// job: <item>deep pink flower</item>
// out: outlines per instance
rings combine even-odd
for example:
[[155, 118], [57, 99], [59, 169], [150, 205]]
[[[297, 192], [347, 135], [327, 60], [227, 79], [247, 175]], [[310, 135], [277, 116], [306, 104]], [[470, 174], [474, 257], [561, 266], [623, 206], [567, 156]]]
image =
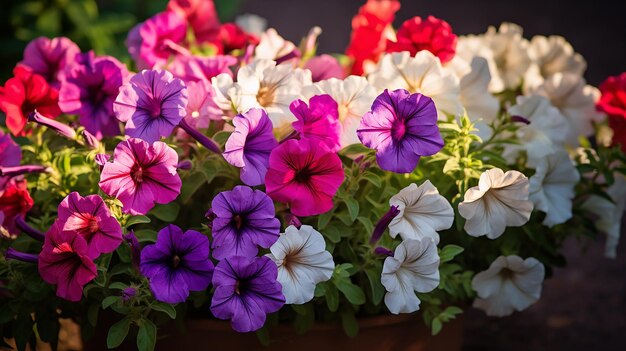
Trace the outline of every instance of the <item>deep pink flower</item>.
[[186, 82], [205, 80], [210, 82], [212, 78], [220, 74], [225, 73], [232, 77], [233, 73], [230, 67], [235, 65], [238, 61], [235, 57], [228, 55], [220, 55], [209, 57], [201, 57], [189, 55], [177, 55], [167, 67], [168, 70], [176, 77], [181, 79]]
[[17, 64], [26, 68], [33, 72], [42, 76], [54, 87], [58, 88], [62, 79], [65, 67], [73, 63], [76, 55], [80, 53], [80, 49], [76, 44], [66, 37], [48, 38], [42, 36], [31, 41], [26, 47], [24, 51], [24, 59]]
[[209, 41], [215, 37], [218, 33], [220, 28], [220, 21], [213, 0], [170, 0], [168, 4], [167, 9], [171, 11], [175, 11], [184, 18], [185, 18], [193, 30], [196, 40], [200, 42], [204, 42]]
[[316, 82], [332, 78], [342, 79], [346, 77], [344, 70], [336, 58], [326, 54], [321, 55], [313, 57], [306, 62], [304, 68], [309, 69], [312, 75], [312, 81]]
[[125, 134], [129, 136], [142, 139], [149, 142], [153, 142], [170, 135], [173, 130], [186, 115], [186, 106], [188, 102], [188, 92], [182, 80], [173, 77], [170, 72], [162, 70], [143, 70], [132, 77], [128, 83], [122, 86], [113, 106], [114, 112], [118, 120], [125, 122]]
[[170, 56], [178, 52], [172, 48], [182, 43], [185, 39], [187, 26], [184, 18], [172, 11], [164, 11], [153, 16], [129, 32], [127, 43], [130, 55], [136, 62], [139, 69], [163, 68], [168, 62]]
[[3, 220], [0, 224], [0, 226], [5, 228], [9, 233], [17, 235], [20, 232], [17, 230], [15, 218], [19, 216], [24, 216], [33, 206], [34, 202], [28, 191], [26, 179], [13, 178], [5, 185], [5, 189], [0, 196], [0, 211], [3, 215]]
[[108, 195], [119, 199], [123, 205], [123, 212], [135, 215], [144, 215], [153, 207], [155, 203], [166, 204], [172, 201], [179, 195], [181, 187], [181, 180], [176, 171], [178, 162], [178, 156], [173, 148], [162, 142], [155, 142], [151, 145], [141, 139], [131, 138], [119, 143], [114, 151], [113, 162], [108, 162], [104, 164], [99, 184], [101, 189]]
[[341, 126], [338, 121], [338, 105], [330, 95], [325, 94], [313, 96], [309, 101], [309, 106], [303, 100], [296, 100], [291, 103], [290, 108], [291, 111], [298, 120], [292, 123], [294, 129], [299, 133], [301, 138], [308, 138], [324, 144], [332, 151], [337, 152], [341, 147], [340, 140]]
[[[21, 152], [21, 148], [13, 141], [9, 134], [5, 134], [0, 128], [0, 167], [11, 167], [20, 165], [22, 156]], [[0, 197], [11, 177], [4, 176], [0, 176]]]
[[290, 204], [291, 212], [297, 216], [308, 216], [320, 214], [329, 211], [333, 206], [333, 198], [344, 179], [344, 173], [341, 161], [337, 154], [329, 150], [327, 146], [311, 139], [295, 140], [291, 139], [280, 145], [271, 152], [269, 163], [269, 168], [265, 180], [267, 193], [272, 199]]
[[75, 63], [70, 66], [66, 67], [64, 80], [59, 93], [59, 106], [64, 113], [78, 114], [80, 123], [86, 130], [100, 139], [104, 136], [114, 136], [120, 134], [119, 123], [113, 112], [113, 103], [118, 95], [120, 86], [125, 83], [129, 74], [125, 66], [112, 56], [97, 56], [91, 51], [85, 54], [77, 55]]
[[74, 232], [66, 232], [61, 230], [55, 222], [46, 234], [44, 244], [38, 260], [39, 272], [43, 280], [48, 283], [57, 285], [57, 296], [70, 301], [80, 301], [82, 296], [83, 287], [97, 276], [97, 268], [93, 261], [89, 258], [87, 243], [83, 237]]
[[235, 166], [241, 168], [240, 177], [244, 183], [251, 186], [263, 185], [268, 166], [270, 154], [277, 144], [278, 144], [273, 134], [272, 123], [267, 114], [263, 109], [253, 108], [244, 113], [237, 115], [233, 120], [235, 130], [228, 139], [225, 145], [224, 157], [226, 161]]
[[397, 41], [387, 41], [387, 45], [386, 52], [397, 52], [408, 51], [413, 57], [418, 52], [424, 50], [428, 50], [440, 59], [443, 64], [453, 59], [456, 49], [457, 37], [452, 31], [452, 27], [445, 21], [429, 15], [424, 21], [421, 17], [417, 16], [404, 22], [398, 31], [396, 37]]
[[114, 251], [122, 242], [122, 230], [120, 224], [111, 214], [103, 199], [98, 195], [90, 195], [83, 198], [76, 192], [72, 192], [62, 200], [58, 207], [58, 217], [57, 222], [61, 230], [66, 231], [75, 232], [79, 234], [86, 240], [88, 247], [88, 256], [95, 260], [101, 253], [109, 253]]

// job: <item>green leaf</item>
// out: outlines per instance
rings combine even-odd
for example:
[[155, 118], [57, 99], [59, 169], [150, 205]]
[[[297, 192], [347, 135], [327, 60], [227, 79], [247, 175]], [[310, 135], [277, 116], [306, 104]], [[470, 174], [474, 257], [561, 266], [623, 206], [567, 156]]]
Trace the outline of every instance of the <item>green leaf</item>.
[[371, 150], [360, 143], [355, 143], [357, 144], [352, 144], [340, 150], [340, 153], [344, 155], [351, 155], [367, 153], [371, 151]]
[[173, 202], [165, 205], [156, 205], [149, 213], [156, 217], [156, 218], [165, 222], [174, 222], [178, 216], [179, 211], [181, 207], [176, 203]]
[[33, 334], [33, 327], [34, 323], [29, 313], [18, 317], [13, 323], [12, 331], [16, 346], [19, 351], [25, 350], [27, 345]]
[[120, 282], [114, 282], [110, 284], [108, 288], [111, 289], [117, 289], [122, 290], [128, 288], [128, 286], [126, 283]]
[[379, 188], [382, 186], [382, 182], [381, 178], [377, 175], [373, 173], [369, 172], [366, 172], [361, 175], [361, 178], [366, 180], [371, 183], [376, 187]]
[[156, 302], [151, 305], [151, 309], [165, 313], [172, 319], [175, 319], [177, 313], [175, 308], [171, 305], [166, 303], [160, 302]]
[[140, 243], [146, 242], [150, 242], [152, 243], [156, 242], [157, 234], [158, 233], [154, 230], [150, 229], [140, 229], [142, 230], [138, 230], [134, 231], [134, 233]]
[[98, 317], [100, 309], [100, 304], [94, 303], [88, 306], [87, 317], [88, 322], [90, 325], [95, 327], [97, 325]]
[[456, 256], [464, 251], [464, 248], [456, 245], [447, 245], [445, 246], [441, 249], [439, 254], [440, 258], [440, 262], [442, 263], [450, 261]]
[[121, 298], [120, 296], [108, 296], [102, 300], [102, 308], [105, 309], [118, 302], [122, 299]]
[[131, 323], [131, 319], [127, 316], [110, 327], [107, 337], [107, 346], [110, 350], [118, 347], [122, 344], [128, 333]]
[[[313, 325], [315, 321], [315, 312], [312, 304], [308, 303], [303, 305], [298, 305], [302, 312], [297, 314], [294, 322], [294, 326], [297, 334], [303, 334], [309, 330]], [[295, 305], [291, 305], [292, 307]]]
[[360, 216], [356, 218], [363, 226], [365, 229], [366, 233], [372, 233], [374, 228], [374, 226], [370, 219], [365, 217]]
[[341, 241], [341, 237], [339, 229], [333, 226], [329, 226], [324, 229], [323, 234], [330, 242], [337, 243]]
[[325, 295], [327, 304], [329, 311], [333, 312], [337, 311], [339, 304], [339, 296], [338, 291], [334, 284], [326, 284]]
[[137, 347], [139, 351], [153, 351], [156, 345], [156, 341], [157, 329], [156, 325], [151, 321], [145, 318], [142, 322], [139, 328], [137, 336]]
[[183, 183], [181, 189], [180, 199], [183, 203], [187, 203], [202, 185], [205, 184], [206, 180], [204, 173], [200, 172], [195, 172], [190, 175], [184, 178]]
[[442, 327], [442, 323], [440, 319], [438, 318], [434, 318], [431, 325], [431, 329], [432, 335], [436, 335], [441, 331]]
[[331, 219], [333, 215], [333, 211], [332, 210], [318, 216], [318, 221], [317, 230], [323, 230], [327, 226]]
[[359, 204], [357, 200], [352, 197], [348, 197], [343, 199], [348, 209], [349, 214], [352, 221], [353, 222], [354, 222], [359, 214]]
[[270, 338], [269, 329], [265, 324], [263, 327], [256, 331], [256, 334], [257, 338], [261, 344], [262, 345], [266, 347], [269, 347], [270, 343]]
[[385, 293], [385, 289], [381, 283], [382, 267], [379, 265], [367, 268], [365, 271], [366, 275], [367, 275], [370, 286], [372, 298], [372, 303], [375, 305], [379, 305], [383, 298]]
[[128, 219], [126, 223], [126, 228], [128, 228], [134, 225], [144, 223], [150, 223], [151, 221], [149, 217], [141, 215], [136, 215], [138, 216], [133, 216]]
[[358, 323], [354, 315], [354, 312], [343, 309], [340, 315], [342, 326], [345, 332], [349, 337], [353, 337], [357, 336], [359, 329]]
[[365, 295], [362, 289], [347, 279], [342, 279], [335, 283], [339, 291], [341, 291], [348, 300], [348, 301], [354, 305], [361, 305], [365, 303], [366, 299]]

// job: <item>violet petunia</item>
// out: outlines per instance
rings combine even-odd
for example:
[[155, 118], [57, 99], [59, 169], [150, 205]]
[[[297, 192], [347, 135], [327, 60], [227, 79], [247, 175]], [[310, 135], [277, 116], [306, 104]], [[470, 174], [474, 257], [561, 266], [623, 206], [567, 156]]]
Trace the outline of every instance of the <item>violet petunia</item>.
[[268, 248], [278, 240], [280, 229], [280, 222], [275, 216], [275, 210], [273, 202], [266, 194], [259, 190], [254, 190], [245, 186], [237, 186], [232, 190], [219, 193], [212, 201], [212, 210], [214, 217], [212, 223], [213, 247], [213, 257], [220, 260], [230, 256], [241, 256], [252, 257], [258, 253], [258, 246]]
[[172, 62], [167, 68], [174, 76], [187, 82], [206, 81], [210, 82], [212, 78], [224, 73], [232, 77], [233, 74], [230, 67], [238, 63], [236, 57], [228, 55], [219, 55], [211, 57], [204, 57], [188, 55], [177, 55]]
[[418, 93], [412, 94], [402, 88], [391, 92], [386, 90], [377, 97], [370, 110], [363, 117], [357, 132], [358, 137], [365, 146], [376, 150], [377, 162], [382, 169], [398, 173], [410, 173], [415, 169], [421, 156], [429, 156], [438, 152], [444, 144], [437, 125], [437, 113], [435, 105], [431, 98]]
[[248, 332], [258, 330], [264, 325], [267, 314], [278, 311], [285, 303], [285, 298], [283, 294], [281, 285], [277, 280], [278, 273], [276, 264], [266, 256], [250, 258], [238, 256], [234, 256], [220, 261], [215, 269], [212, 282], [215, 288], [211, 304], [211, 311], [215, 317], [225, 320], [230, 319], [232, 328], [239, 332]]
[[241, 168], [240, 178], [246, 184], [252, 186], [262, 185], [268, 168], [270, 153], [278, 144], [273, 133], [273, 125], [266, 112], [263, 109], [253, 108], [244, 113], [237, 115], [233, 120], [235, 129], [225, 144], [225, 150], [223, 154], [226, 161], [235, 166]]
[[140, 139], [131, 138], [119, 143], [114, 151], [113, 162], [106, 162], [103, 167], [99, 184], [100, 188], [108, 195], [116, 198], [123, 203], [122, 212], [134, 215], [145, 215], [156, 203], [166, 204], [172, 201], [179, 195], [182, 183], [177, 171], [178, 157], [176, 151], [163, 142], [155, 141], [152, 145]]
[[330, 150], [336, 152], [341, 148], [340, 140], [341, 128], [338, 115], [338, 106], [334, 99], [329, 94], [317, 95], [310, 98], [308, 106], [304, 101], [297, 99], [290, 104], [290, 110], [298, 120], [292, 123], [293, 127], [299, 134], [301, 138], [307, 138], [315, 140], [328, 146]]
[[172, 11], [163, 11], [153, 16], [142, 23], [134, 27], [129, 33], [127, 43], [129, 53], [136, 63], [139, 69], [150, 69], [154, 67], [164, 67], [168, 62], [171, 56], [177, 53], [175, 48], [186, 39], [187, 27], [184, 18]]
[[129, 82], [121, 87], [113, 106], [114, 112], [118, 120], [125, 123], [125, 134], [129, 136], [142, 139], [149, 142], [157, 141], [162, 137], [169, 136], [182, 119], [186, 116], [186, 106], [188, 102], [188, 93], [184, 83], [167, 71], [161, 70], [143, 70], [132, 77]]
[[192, 229], [184, 232], [178, 227], [171, 224], [159, 231], [155, 244], [144, 247], [141, 253], [141, 273], [149, 279], [152, 292], [157, 300], [171, 304], [184, 302], [189, 295], [189, 291], [201, 291], [207, 288], [211, 281], [214, 268], [213, 264], [209, 258], [209, 242], [208, 237]]
[[310, 216], [320, 214], [329, 211], [333, 206], [333, 198], [343, 181], [345, 176], [341, 160], [337, 154], [333, 152], [325, 145], [310, 139], [295, 140], [291, 139], [283, 143], [273, 150], [270, 156], [269, 168], [265, 181], [268, 195], [274, 200], [286, 203], [290, 205], [292, 213], [297, 216]]
[[[21, 148], [13, 140], [9, 134], [5, 134], [0, 128], [0, 167], [12, 167], [20, 165], [22, 157]], [[11, 177], [7, 176], [0, 176], [0, 196], [1, 196]]]
[[39, 254], [38, 267], [41, 278], [46, 282], [50, 284], [56, 284], [57, 288], [56, 292], [57, 296], [70, 301], [80, 301], [83, 291], [83, 287], [97, 276], [97, 268], [95, 264], [88, 255], [88, 245], [84, 238], [80, 235], [74, 232], [66, 232], [61, 230], [56, 222], [55, 222], [45, 235], [45, 241], [41, 253]]
[[86, 130], [100, 139], [104, 136], [114, 136], [120, 134], [119, 123], [113, 112], [113, 104], [119, 92], [119, 88], [125, 83], [129, 74], [125, 66], [112, 56], [97, 56], [91, 51], [84, 54], [77, 55], [75, 63], [65, 68], [65, 75], [59, 93], [59, 106], [64, 113], [78, 114], [80, 123]]
[[64, 74], [64, 68], [74, 63], [76, 55], [80, 53], [80, 48], [72, 41], [65, 37], [49, 38], [43, 37], [39, 37], [29, 42], [25, 49], [23, 60], [18, 63], [18, 65], [26, 68], [31, 71], [44, 77], [49, 84], [56, 88], [59, 88]]
[[88, 256], [93, 259], [97, 258], [100, 254], [113, 252], [122, 243], [122, 229], [116, 218], [112, 216], [107, 206], [99, 195], [90, 195], [82, 198], [78, 192], [72, 192], [62, 200], [58, 207], [58, 217], [57, 221], [61, 230], [76, 233], [80, 235], [86, 240], [88, 247]]

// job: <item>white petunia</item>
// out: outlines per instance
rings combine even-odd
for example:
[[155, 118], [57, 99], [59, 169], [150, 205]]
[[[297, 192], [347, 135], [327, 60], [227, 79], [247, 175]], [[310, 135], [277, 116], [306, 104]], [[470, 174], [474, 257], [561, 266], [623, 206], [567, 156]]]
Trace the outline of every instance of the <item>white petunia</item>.
[[264, 32], [267, 27], [267, 19], [264, 18], [255, 14], [246, 13], [238, 16], [235, 18], [235, 22], [244, 32], [254, 34], [260, 36]]
[[296, 49], [295, 44], [286, 40], [281, 36], [278, 33], [275, 29], [270, 28], [261, 34], [259, 43], [255, 49], [255, 59], [262, 59], [275, 60], [289, 54]]
[[462, 113], [463, 107], [460, 101], [460, 84], [458, 79], [451, 70], [442, 67], [440, 60], [427, 50], [422, 50], [413, 57], [407, 52], [385, 54], [379, 62], [377, 68], [367, 78], [379, 93], [386, 89], [392, 90], [405, 89], [412, 93], [420, 93], [433, 99], [438, 111], [439, 119], [446, 119], [446, 114], [457, 115]]
[[580, 179], [580, 175], [571, 160], [568, 153], [564, 150], [558, 150], [558, 151], [539, 160], [537, 164], [535, 174], [529, 179], [529, 198], [533, 203], [535, 208], [547, 214], [542, 224], [551, 227], [558, 224], [564, 223], [572, 217], [572, 202], [575, 195], [575, 187]]
[[556, 73], [545, 79], [540, 85], [533, 86], [529, 85], [525, 88], [526, 94], [535, 94], [543, 96], [549, 99], [552, 105], [556, 107], [567, 120], [570, 128], [566, 136], [566, 141], [569, 146], [576, 146], [579, 144], [578, 137], [582, 135], [587, 136], [594, 133], [593, 122], [598, 122], [602, 120], [604, 115], [596, 110], [596, 104], [600, 95], [598, 89], [586, 84], [585, 80], [579, 75]]
[[340, 139], [341, 145], [343, 147], [360, 142], [357, 136], [356, 131], [360, 123], [362, 116], [369, 111], [373, 102], [376, 97], [376, 92], [373, 86], [369, 84], [366, 78], [358, 76], [350, 76], [344, 79], [332, 78], [318, 82], [303, 88], [303, 95], [308, 99], [315, 95], [328, 94], [337, 102], [339, 111], [339, 121], [342, 128]]
[[478, 237], [484, 235], [491, 239], [495, 239], [504, 233], [506, 226], [521, 226], [529, 220], [533, 207], [532, 202], [528, 200], [529, 192], [528, 193], [529, 183], [528, 178], [518, 171], [513, 170], [505, 172], [498, 168], [494, 168], [486, 171], [481, 174], [478, 185], [467, 190], [464, 196], [464, 200], [458, 206], [459, 214], [466, 219], [464, 229], [469, 235]]
[[401, 190], [396, 195], [392, 196], [389, 202], [391, 206], [396, 206], [400, 212], [389, 224], [390, 235], [395, 238], [399, 234], [403, 240], [414, 239], [430, 238], [437, 243], [439, 242], [439, 236], [437, 231], [448, 229], [452, 226], [454, 219], [454, 211], [450, 204], [445, 197], [441, 196], [438, 191], [428, 179], [422, 185], [418, 186], [413, 183]]
[[288, 108], [292, 101], [301, 97], [302, 86], [311, 84], [311, 74], [309, 70], [295, 69], [289, 65], [276, 65], [276, 61], [259, 59], [239, 69], [237, 76], [237, 81], [228, 91], [229, 99], [240, 114], [252, 108], [263, 108], [268, 114], [275, 128], [281, 128], [296, 120]]
[[554, 152], [565, 143], [565, 139], [569, 130], [569, 125], [567, 121], [557, 109], [545, 98], [541, 96], [534, 95], [532, 96], [519, 96], [517, 99], [517, 104], [509, 108], [509, 113], [513, 116], [520, 116], [530, 121], [530, 124], [521, 126], [516, 132], [517, 139], [520, 141], [521, 145], [507, 145], [504, 156], [508, 159], [514, 159], [518, 151], [522, 149], [526, 151], [530, 159], [540, 159]]
[[556, 35], [547, 37], [538, 35], [533, 37], [530, 43], [530, 48], [529, 53], [531, 58], [538, 68], [539, 73], [541, 77], [546, 78], [557, 73], [570, 73], [582, 77], [586, 67], [586, 62], [580, 54], [576, 53], [571, 45], [565, 38]]
[[332, 255], [325, 248], [325, 242], [323, 236], [312, 227], [304, 224], [298, 229], [293, 225], [286, 228], [285, 233], [281, 234], [279, 238], [270, 248], [271, 254], [266, 255], [275, 262], [278, 267], [278, 280], [282, 286], [282, 290], [288, 304], [303, 304], [313, 299], [316, 284], [330, 279], [335, 266]]
[[395, 314], [404, 313], [411, 313], [419, 310], [420, 301], [415, 292], [427, 293], [433, 290], [439, 285], [440, 277], [438, 269], [440, 259], [437, 252], [436, 244], [430, 238], [424, 238], [420, 240], [411, 239], [402, 241], [396, 249], [393, 257], [387, 257], [384, 262], [381, 281], [387, 292], [384, 299], [386, 305], [391, 313]]
[[626, 208], [626, 179], [622, 176], [616, 176], [614, 184], [607, 189], [607, 193], [612, 197], [613, 203], [602, 197], [595, 195], [591, 195], [585, 202], [582, 207], [586, 210], [599, 217], [595, 222], [596, 228], [607, 235], [605, 247], [605, 256], [609, 258], [615, 258], [617, 248], [621, 233], [621, 226], [623, 213]]
[[515, 311], [522, 311], [534, 303], [540, 298], [545, 272], [543, 264], [536, 259], [531, 257], [524, 260], [518, 256], [500, 256], [492, 263], [488, 269], [475, 275], [472, 281], [472, 288], [476, 291], [478, 296], [474, 301], [474, 307], [484, 310], [488, 316], [504, 317], [511, 314]]

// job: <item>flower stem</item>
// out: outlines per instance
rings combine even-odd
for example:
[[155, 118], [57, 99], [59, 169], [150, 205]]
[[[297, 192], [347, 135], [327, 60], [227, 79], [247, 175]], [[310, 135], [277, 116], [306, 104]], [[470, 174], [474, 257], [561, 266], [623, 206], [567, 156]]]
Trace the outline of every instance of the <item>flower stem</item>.
[[217, 143], [200, 132], [192, 127], [183, 119], [179, 124], [179, 128], [180, 127], [188, 134], [192, 137], [202, 145], [209, 150], [217, 154], [221, 155], [222, 151]]

